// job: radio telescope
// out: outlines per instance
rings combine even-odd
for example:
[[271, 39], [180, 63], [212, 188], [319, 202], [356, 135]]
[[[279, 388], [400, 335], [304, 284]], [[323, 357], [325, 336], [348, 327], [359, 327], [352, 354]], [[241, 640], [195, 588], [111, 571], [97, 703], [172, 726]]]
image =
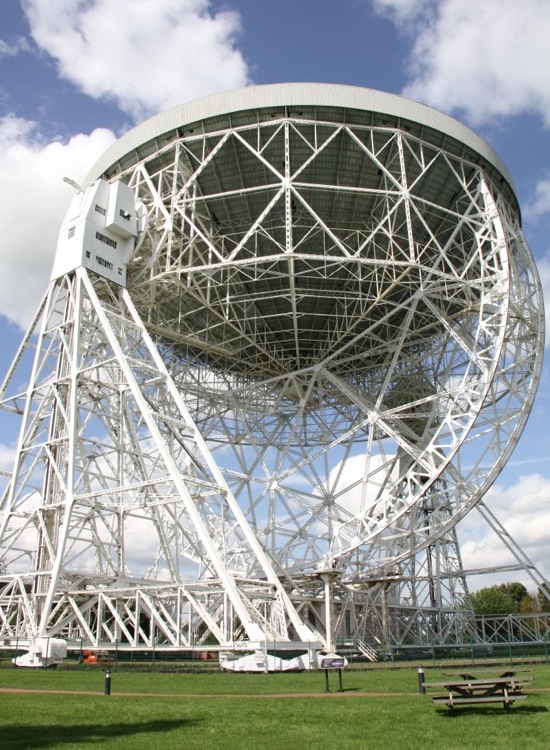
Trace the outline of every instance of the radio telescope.
[[[527, 419], [540, 375], [543, 341], [542, 297], [535, 265], [522, 233], [520, 213], [510, 174], [495, 152], [468, 128], [432, 109], [399, 97], [356, 87], [315, 84], [284, 84], [247, 88], [194, 101], [157, 116], [130, 131], [106, 152], [77, 190], [61, 232], [50, 286], [38, 315], [7, 374], [2, 391], [2, 407], [21, 420], [15, 463], [4, 497], [1, 536], [0, 634], [6, 645], [55, 638], [96, 647], [183, 649], [200, 644], [221, 649], [296, 651], [330, 650], [343, 641], [381, 641], [427, 613], [439, 621], [462, 606], [466, 592], [455, 524], [477, 504], [506, 463]], [[405, 619], [387, 624], [398, 609]]]

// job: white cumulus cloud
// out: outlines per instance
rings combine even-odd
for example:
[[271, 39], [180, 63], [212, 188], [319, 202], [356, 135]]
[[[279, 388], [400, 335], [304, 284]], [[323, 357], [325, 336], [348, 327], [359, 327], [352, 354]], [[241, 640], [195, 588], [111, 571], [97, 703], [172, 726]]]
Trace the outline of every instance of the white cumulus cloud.
[[[485, 496], [484, 503], [495, 515], [515, 542], [542, 574], [548, 578], [550, 571], [550, 479], [539, 474], [530, 474], [519, 477], [514, 485], [507, 487], [501, 484], [494, 485]], [[461, 544], [461, 550], [464, 566], [467, 570], [486, 568], [493, 568], [498, 565], [517, 564], [517, 560], [506, 548], [503, 542], [481, 518], [475, 508], [457, 527]], [[520, 580], [532, 591], [536, 591], [536, 585], [525, 572], [515, 571], [508, 571], [499, 578], [505, 581]], [[494, 582], [481, 575], [474, 588], [489, 585]]]
[[66, 142], [42, 142], [35, 123], [11, 116], [0, 119], [0, 224], [2, 239], [0, 250], [2, 269], [0, 276], [0, 314], [24, 328], [32, 317], [48, 283], [59, 230], [72, 195], [72, 189], [62, 181], [64, 176], [79, 180], [85, 176], [91, 164], [115, 139], [114, 133], [100, 128], [87, 135], [77, 135]]
[[24, 6], [35, 42], [56, 60], [59, 74], [73, 83], [83, 92], [91, 97], [111, 100], [136, 120], [207, 94], [244, 86], [248, 83], [247, 65], [237, 45], [240, 28], [240, 16], [229, 10], [213, 12], [209, 0], [83, 0], [25, 0]]
[[526, 218], [535, 221], [545, 214], [550, 214], [550, 174], [547, 176], [539, 180], [535, 187], [534, 195], [529, 203], [525, 207], [523, 213]]
[[411, 98], [420, 100], [442, 110], [459, 112], [475, 125], [500, 117], [526, 113], [537, 113], [550, 126], [550, 43], [550, 3], [546, 0], [524, 0], [519, 4], [514, 0], [485, 0], [478, 2], [459, 0], [373, 0], [374, 7], [391, 18], [404, 33], [410, 35], [413, 45], [409, 65], [410, 81], [403, 93]]

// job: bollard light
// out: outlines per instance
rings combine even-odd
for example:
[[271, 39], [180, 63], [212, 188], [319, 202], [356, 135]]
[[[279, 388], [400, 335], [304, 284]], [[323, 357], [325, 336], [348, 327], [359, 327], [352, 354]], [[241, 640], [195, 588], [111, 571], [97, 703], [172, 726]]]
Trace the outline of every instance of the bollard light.
[[105, 680], [104, 693], [107, 697], [111, 694], [111, 672], [109, 668], [105, 672]]
[[425, 676], [423, 668], [421, 664], [418, 668], [418, 685], [419, 693], [421, 694], [425, 694]]

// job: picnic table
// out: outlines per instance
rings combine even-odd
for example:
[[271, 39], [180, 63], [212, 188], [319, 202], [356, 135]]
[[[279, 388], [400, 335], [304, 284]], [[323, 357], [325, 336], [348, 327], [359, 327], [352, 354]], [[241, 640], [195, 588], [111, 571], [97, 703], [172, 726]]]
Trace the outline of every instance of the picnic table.
[[505, 710], [509, 712], [511, 704], [518, 700], [526, 699], [527, 695], [522, 692], [524, 687], [532, 683], [531, 675], [519, 676], [513, 671], [507, 671], [497, 676], [476, 675], [468, 673], [462, 673], [455, 677], [450, 677], [442, 681], [423, 683], [426, 690], [437, 689], [446, 692], [442, 695], [433, 696], [433, 704], [443, 704], [452, 709], [456, 706], [470, 704], [502, 703]]

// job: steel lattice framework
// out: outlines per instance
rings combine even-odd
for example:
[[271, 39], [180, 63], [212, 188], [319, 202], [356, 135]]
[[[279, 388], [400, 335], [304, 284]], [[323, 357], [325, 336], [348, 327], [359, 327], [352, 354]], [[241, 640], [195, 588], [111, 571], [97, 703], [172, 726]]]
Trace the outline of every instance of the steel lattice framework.
[[[527, 420], [540, 374], [543, 336], [541, 289], [534, 263], [522, 234], [516, 197], [506, 168], [486, 144], [450, 118], [397, 97], [347, 87], [293, 84], [233, 92], [179, 108], [139, 126], [109, 150], [89, 176], [90, 182], [123, 183], [133, 190], [140, 232], [136, 251], [123, 267], [125, 283], [116, 283], [85, 262], [54, 276], [40, 312], [3, 384], [2, 405], [22, 419], [15, 469], [5, 494], [1, 534], [2, 576], [0, 635], [4, 640], [54, 635], [95, 645], [182, 647], [209, 641], [226, 648], [255, 643], [334, 645], [337, 639], [399, 640], [398, 632], [443, 633], [467, 595], [454, 525], [478, 502], [504, 466]], [[26, 381], [17, 374], [33, 353], [33, 364]]]

